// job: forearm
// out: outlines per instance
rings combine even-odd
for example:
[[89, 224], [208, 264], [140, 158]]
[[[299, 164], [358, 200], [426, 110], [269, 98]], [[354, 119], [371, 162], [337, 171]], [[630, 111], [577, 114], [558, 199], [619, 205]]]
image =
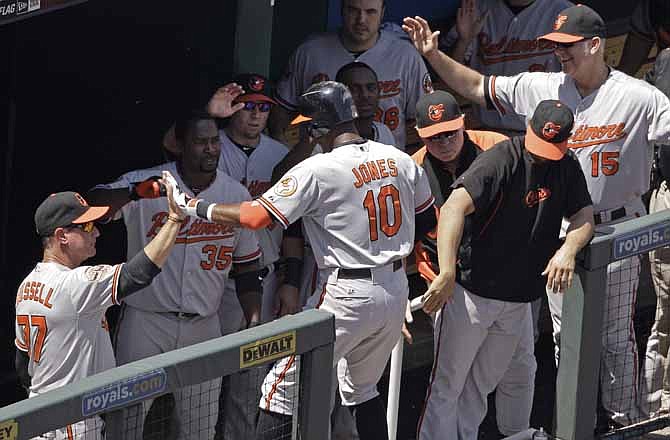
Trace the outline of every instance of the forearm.
[[455, 209], [446, 202], [441, 209], [438, 224], [438, 237], [437, 242], [439, 267], [442, 271], [450, 269], [455, 270], [459, 246], [462, 238], [465, 220], [465, 215], [463, 211]]
[[481, 106], [486, 105], [483, 87], [484, 76], [456, 61], [441, 51], [435, 51], [426, 56], [428, 61], [448, 87], [465, 98]]
[[654, 40], [650, 40], [639, 34], [631, 31], [627, 35], [619, 64], [617, 69], [620, 70], [629, 75], [634, 76], [642, 65], [647, 61], [649, 53], [654, 44]]
[[118, 188], [116, 189], [96, 189], [92, 190], [86, 194], [86, 199], [91, 205], [104, 206], [111, 206], [108, 215], [110, 217], [121, 208], [131, 201], [130, 196], [129, 188]]
[[29, 355], [25, 352], [24, 352], [16, 348], [15, 361], [15, 368], [20, 382], [23, 387], [27, 390], [29, 390], [31, 383], [31, 377], [28, 372]]
[[273, 170], [271, 181], [273, 185], [281, 179], [290, 169], [310, 156], [314, 149], [314, 145], [306, 140], [302, 140], [297, 143], [281, 161], [277, 164]]
[[147, 257], [159, 268], [163, 266], [168, 257], [171, 250], [174, 245], [177, 236], [182, 225], [182, 223], [174, 218], [170, 215], [152, 241], [145, 246], [144, 251]]
[[576, 256], [579, 251], [585, 246], [587, 245], [593, 236], [594, 231], [593, 210], [592, 206], [588, 206], [583, 208], [570, 219], [570, 225], [568, 228], [564, 242], [562, 246], [566, 252], [569, 252], [572, 256]]

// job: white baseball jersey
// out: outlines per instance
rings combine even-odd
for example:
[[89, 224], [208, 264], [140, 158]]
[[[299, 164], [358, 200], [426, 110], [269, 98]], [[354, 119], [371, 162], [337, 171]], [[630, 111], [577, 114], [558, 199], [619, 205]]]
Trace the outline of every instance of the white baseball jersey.
[[[267, 136], [261, 134], [259, 143], [249, 156], [237, 146], [227, 135], [224, 130], [220, 130], [221, 150], [218, 169], [247, 187], [252, 198], [259, 196], [269, 189], [273, 170], [276, 165], [288, 154], [288, 148], [284, 145]], [[283, 234], [281, 228], [274, 223], [266, 228], [256, 231], [262, 251], [262, 265], [266, 266], [279, 259], [281, 243]]]
[[414, 242], [414, 216], [432, 206], [433, 199], [427, 179], [422, 169], [406, 154], [389, 146], [372, 141], [341, 146], [328, 153], [312, 156], [294, 167], [273, 187], [257, 199], [285, 228], [301, 217], [319, 269], [334, 267], [353, 268], [377, 267], [406, 256], [411, 252]]
[[503, 115], [515, 113], [529, 121], [538, 103], [543, 100], [554, 99], [560, 100], [571, 108], [575, 116], [574, 130], [567, 144], [577, 156], [584, 172], [595, 211], [617, 209], [636, 199], [648, 190], [653, 142], [670, 143], [670, 102], [664, 94], [651, 85], [611, 68], [608, 79], [595, 91], [582, 99], [577, 89], [573, 79], [563, 73], [524, 73], [511, 77], [491, 77], [485, 82], [487, 95], [494, 106]]
[[31, 377], [30, 396], [37, 395], [77, 381], [116, 366], [105, 315], [106, 308], [117, 303], [118, 278], [122, 265], [83, 266], [73, 269], [54, 262], [40, 262], [19, 286], [16, 299], [16, 347], [29, 355], [28, 373]]
[[390, 128], [395, 138], [393, 145], [400, 149], [404, 150], [406, 143], [406, 120], [414, 120], [416, 103], [422, 94], [432, 92], [432, 83], [424, 61], [408, 39], [396, 32], [381, 29], [377, 43], [358, 57], [344, 48], [337, 33], [318, 34], [309, 38], [297, 48], [290, 58], [285, 73], [277, 84], [276, 97], [280, 104], [292, 111], [297, 111], [297, 98], [314, 83], [334, 79], [337, 72], [341, 67], [356, 60], [366, 63], [376, 72], [379, 81], [380, 97], [379, 106], [375, 119], [382, 122]]
[[[480, 13], [489, 12], [480, 32], [467, 49], [465, 63], [475, 70], [485, 75], [499, 75], [509, 76], [528, 71], [557, 72], [561, 71], [561, 65], [553, 50], [554, 43], [536, 38], [551, 31], [555, 20], [559, 12], [573, 5], [569, 0], [536, 0], [515, 16], [504, 0], [478, 0]], [[474, 109], [479, 120], [486, 127], [519, 131], [525, 131], [524, 122], [513, 116], [500, 114], [494, 110], [476, 106]], [[447, 35], [444, 45], [448, 47], [453, 45], [459, 37], [455, 25]]]
[[[173, 312], [178, 311], [208, 316], [213, 315], [217, 312], [232, 263], [244, 263], [258, 259], [261, 253], [256, 236], [253, 231], [216, 224], [199, 218], [188, 217], [182, 226], [176, 240], [176, 244], [162, 268], [162, 272], [143, 290], [125, 300], [128, 305], [145, 311], [156, 312]], [[166, 198], [154, 198], [128, 202], [120, 211], [126, 225], [128, 241], [128, 257], [134, 256], [154, 237], [168, 217]], [[223, 203], [237, 203], [251, 199], [246, 188], [226, 174], [219, 172], [210, 186], [198, 194], [198, 197]], [[174, 176], [181, 189], [190, 196], [195, 196], [181, 178], [173, 161], [148, 169], [132, 171], [123, 175], [116, 182], [96, 187], [110, 189], [128, 187], [129, 183], [141, 181], [167, 170]]]

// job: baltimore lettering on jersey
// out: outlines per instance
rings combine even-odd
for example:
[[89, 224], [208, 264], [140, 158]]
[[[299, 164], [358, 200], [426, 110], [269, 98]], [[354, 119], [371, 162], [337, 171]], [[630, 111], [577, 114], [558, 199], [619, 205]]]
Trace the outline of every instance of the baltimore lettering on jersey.
[[480, 56], [482, 63], [486, 65], [501, 63], [513, 60], [532, 58], [542, 55], [553, 54], [555, 43], [547, 40], [530, 39], [526, 40], [515, 37], [508, 40], [508, 36], [503, 36], [500, 40], [494, 41], [487, 33], [483, 32], [478, 35]]
[[166, 390], [167, 382], [167, 374], [162, 368], [144, 373], [122, 381], [111, 384], [87, 394], [82, 397], [82, 416], [87, 417], [115, 408], [123, 407], [130, 403], [137, 402], [159, 394]]
[[240, 347], [240, 368], [244, 368], [263, 363], [295, 353], [296, 332], [292, 331], [268, 338], [257, 341]]
[[574, 132], [568, 141], [569, 148], [574, 149], [613, 142], [626, 137], [628, 133], [625, 130], [625, 123], [614, 123], [616, 124], [611, 124], [596, 126], [583, 125], [576, 127]]
[[665, 223], [652, 225], [642, 229], [615, 239], [613, 242], [613, 254], [615, 260], [626, 258], [630, 256], [639, 254], [670, 244], [670, 221]]
[[[235, 231], [234, 227], [227, 225], [216, 224], [202, 219], [197, 218], [187, 217], [187, 218], [180, 229], [176, 243], [189, 243], [203, 240], [220, 239], [228, 238], [232, 237]], [[152, 218], [152, 225], [147, 233], [147, 238], [151, 238], [155, 237], [160, 229], [167, 220], [168, 212], [158, 212]]]
[[390, 177], [396, 177], [398, 174], [398, 170], [394, 159], [379, 159], [379, 160], [362, 163], [356, 168], [351, 168], [355, 178], [354, 183], [354, 188], [360, 188], [363, 184], [371, 182], [373, 180], [378, 180]]

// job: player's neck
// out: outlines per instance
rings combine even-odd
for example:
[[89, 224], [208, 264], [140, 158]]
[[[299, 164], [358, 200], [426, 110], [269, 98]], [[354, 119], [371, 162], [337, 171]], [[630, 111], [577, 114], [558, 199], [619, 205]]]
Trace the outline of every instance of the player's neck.
[[225, 127], [224, 130], [226, 134], [233, 142], [237, 144], [251, 147], [255, 147], [259, 144], [260, 140], [260, 134], [254, 138], [248, 138], [238, 131], [233, 129], [232, 127]]
[[604, 62], [600, 62], [594, 69], [584, 73], [584, 74], [574, 78], [576, 86], [581, 96], [584, 97], [588, 96], [600, 87], [607, 79], [609, 75], [609, 68]]
[[79, 266], [81, 262], [73, 260], [67, 253], [49, 247], [44, 250], [42, 262], [47, 263], [51, 262], [59, 264], [69, 268], [73, 269]]
[[191, 190], [195, 195], [209, 187], [216, 177], [216, 171], [210, 173], [198, 172], [194, 173], [190, 173], [184, 170], [180, 163], [178, 161], [177, 166], [177, 170], [180, 176], [183, 181]]
[[378, 40], [379, 36], [379, 32], [375, 33], [373, 38], [364, 42], [359, 42], [352, 39], [347, 35], [343, 32], [340, 32], [340, 39], [344, 47], [347, 51], [357, 53], [361, 53], [366, 51], [375, 45]]
[[361, 136], [366, 139], [374, 140], [375, 134], [373, 126], [374, 117], [362, 119], [360, 118], [356, 120], [356, 126], [360, 135]]

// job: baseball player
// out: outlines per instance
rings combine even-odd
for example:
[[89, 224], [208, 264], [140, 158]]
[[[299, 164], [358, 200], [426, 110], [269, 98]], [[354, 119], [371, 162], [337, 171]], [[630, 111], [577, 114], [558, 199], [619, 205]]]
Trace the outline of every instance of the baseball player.
[[[560, 71], [560, 64], [554, 53], [552, 43], [536, 39], [550, 28], [556, 15], [562, 10], [573, 5], [569, 0], [462, 0], [461, 6], [458, 10], [456, 24], [440, 44], [456, 60], [485, 75], [513, 75], [528, 71], [538, 71], [555, 72]], [[480, 106], [474, 106], [475, 116], [483, 127], [512, 134], [519, 134], [525, 131], [525, 123], [512, 115], [501, 115], [493, 109]]]
[[[475, 103], [492, 107], [502, 114], [514, 114], [523, 119], [527, 118], [541, 99], [561, 99], [575, 114], [575, 127], [568, 144], [580, 161], [594, 205], [596, 225], [623, 221], [646, 213], [640, 196], [648, 190], [651, 152], [650, 143], [656, 141], [666, 143], [670, 137], [670, 102], [666, 96], [648, 84], [608, 67], [604, 60], [604, 20], [588, 6], [578, 5], [558, 13], [553, 32], [541, 37], [556, 43], [555, 53], [561, 61], [562, 73], [530, 72], [511, 77], [484, 76], [456, 62], [437, 49], [438, 33], [433, 33], [425, 20], [420, 17], [405, 19], [405, 29], [412, 37], [416, 46], [447, 83]], [[639, 258], [633, 257], [610, 264], [608, 268], [608, 286], [605, 323], [603, 330], [603, 353], [601, 373], [602, 403], [614, 425], [627, 425], [637, 419], [636, 350], [633, 317], [639, 273]], [[560, 335], [561, 295], [548, 294], [557, 348]]]
[[[276, 185], [253, 202], [233, 205], [214, 204], [204, 200], [189, 200], [179, 193], [182, 206], [188, 205], [188, 213], [222, 224], [261, 228], [275, 221], [286, 227], [301, 217], [319, 267], [318, 288], [306, 306], [331, 311], [335, 316], [336, 337], [333, 368], [342, 358], [346, 361], [337, 372], [342, 402], [352, 410], [361, 439], [384, 439], [387, 432], [383, 406], [376, 388], [392, 349], [400, 335], [408, 294], [408, 284], [401, 260], [412, 250], [416, 229], [420, 237], [424, 228], [432, 228], [435, 224], [429, 185], [421, 169], [403, 152], [361, 137], [355, 127], [356, 110], [350, 93], [343, 84], [326, 81], [312, 86], [301, 96], [299, 104], [303, 118], [310, 118], [312, 134], [326, 152], [306, 159], [287, 173]], [[290, 438], [292, 413], [297, 391], [293, 379], [297, 373], [294, 356], [278, 361], [267, 377], [263, 387], [258, 438]]]
[[[221, 336], [221, 329], [217, 313], [226, 284], [231, 283], [230, 272], [234, 272], [237, 295], [249, 326], [256, 325], [260, 319], [260, 287], [258, 259], [261, 253], [256, 236], [252, 231], [217, 225], [191, 216], [182, 227], [176, 242], [179, 248], [167, 261], [162, 273], [141, 297], [131, 298], [122, 308], [115, 338], [117, 362], [123, 364]], [[250, 200], [249, 192], [239, 183], [224, 173], [217, 171], [221, 145], [218, 128], [212, 116], [206, 112], [197, 110], [182, 116], [175, 125], [177, 143], [181, 150], [177, 161], [161, 165], [160, 168], [169, 170], [182, 189], [192, 196], [199, 195], [235, 202]], [[128, 252], [132, 254], [155, 234], [165, 220], [165, 212], [159, 198], [130, 199], [127, 189], [132, 182], [141, 181], [156, 173], [156, 167], [126, 173], [113, 183], [97, 186], [91, 193], [92, 197], [108, 201], [117, 218], [122, 217], [128, 233]], [[174, 418], [180, 422], [179, 438], [209, 438], [217, 419], [220, 378], [202, 384], [184, 387], [173, 394], [178, 411]], [[128, 421], [134, 417], [139, 419], [136, 433], [128, 432], [126, 436], [141, 435], [143, 417], [136, 414], [138, 407], [128, 409]], [[239, 88], [228, 89], [227, 105], [242, 92]], [[145, 417], [151, 401], [141, 405]], [[241, 103], [227, 109], [239, 108]]]
[[[647, 342], [642, 373], [640, 379], [640, 410], [643, 417], [650, 418], [670, 414], [670, 299], [669, 295], [670, 281], [670, 247], [663, 247], [649, 252], [651, 275], [657, 298], [655, 320]], [[655, 175], [657, 184], [653, 189], [649, 203], [650, 214], [670, 208], [670, 192], [668, 186], [670, 182], [670, 145], [657, 145]], [[648, 75], [647, 80], [668, 96], [670, 96], [670, 47], [659, 53], [652, 69]]]
[[[22, 383], [29, 391], [29, 397], [37, 396], [116, 366], [105, 314], [106, 309], [129, 298], [131, 294], [148, 285], [161, 270], [173, 246], [184, 216], [172, 199], [170, 183], [165, 183], [169, 201], [164, 225], [150, 242], [125, 264], [86, 266], [80, 265], [96, 253], [96, 240], [100, 233], [95, 222], [108, 214], [109, 206], [91, 206], [76, 192], [64, 192], [53, 194], [43, 201], [35, 212], [35, 226], [43, 245], [43, 259], [20, 284], [16, 295], [16, 368]], [[103, 421], [98, 416], [67, 426], [39, 437], [53, 439], [102, 439]], [[158, 183], [152, 180], [141, 185], [143, 190], [152, 191]]]
[[[593, 210], [582, 170], [573, 154], [565, 154], [573, 122], [572, 111], [560, 101], [546, 100], [539, 103], [530, 121], [526, 135], [509, 139], [480, 154], [452, 186], [453, 191], [441, 209], [438, 232], [438, 254], [440, 271], [424, 295], [424, 310], [429, 313], [437, 312], [434, 363], [424, 409], [418, 428], [418, 440], [446, 439], [475, 440], [487, 410], [487, 397], [510, 371], [515, 374], [496, 394], [496, 408], [499, 430], [507, 436], [528, 429], [533, 397], [536, 367], [530, 303], [542, 294], [545, 274], [553, 291], [562, 291], [570, 285], [577, 254], [591, 239], [594, 227]], [[563, 218], [568, 218], [570, 224], [564, 244], [560, 245], [558, 236]]]
[[281, 140], [284, 131], [296, 113], [298, 97], [312, 84], [319, 81], [332, 80], [340, 67], [353, 61], [361, 61], [373, 68], [379, 78], [380, 101], [374, 119], [387, 125], [395, 137], [394, 145], [404, 151], [406, 143], [406, 121], [414, 118], [413, 112], [416, 102], [421, 95], [432, 91], [431, 79], [423, 61], [402, 34], [380, 27], [385, 8], [383, 0], [343, 0], [342, 5], [342, 29], [337, 33], [328, 33], [311, 36], [297, 48], [290, 58], [284, 74], [277, 84], [276, 98], [279, 104], [271, 117], [270, 127], [273, 137]]

